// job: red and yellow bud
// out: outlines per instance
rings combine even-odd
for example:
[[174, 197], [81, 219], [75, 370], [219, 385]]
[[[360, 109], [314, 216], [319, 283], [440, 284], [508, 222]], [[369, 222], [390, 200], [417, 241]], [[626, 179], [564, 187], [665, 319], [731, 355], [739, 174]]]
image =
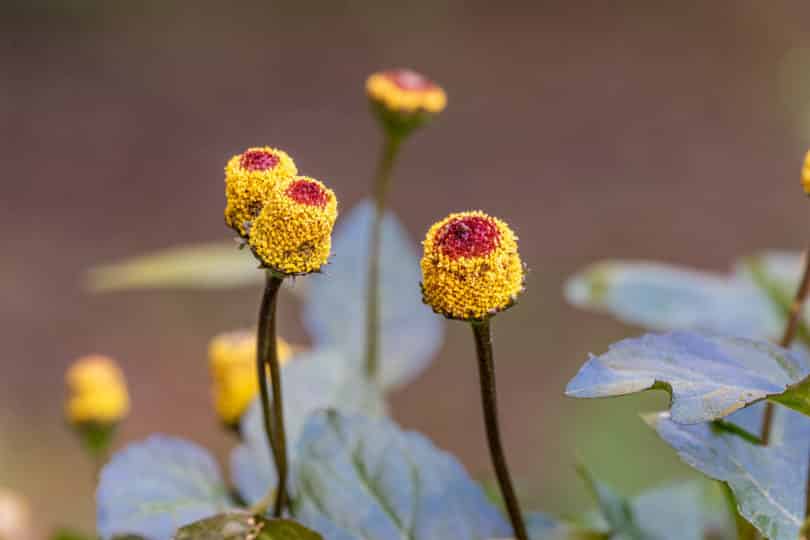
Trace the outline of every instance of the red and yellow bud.
[[225, 169], [226, 199], [225, 222], [242, 237], [248, 237], [250, 224], [258, 215], [263, 207], [268, 191], [275, 188], [278, 183], [286, 181], [297, 174], [297, 168], [291, 157], [282, 150], [269, 147], [253, 147], [230, 159]]
[[277, 189], [271, 191], [261, 212], [252, 224], [249, 239], [249, 244], [254, 253], [262, 262], [264, 266], [283, 275], [300, 275], [319, 271], [329, 260], [332, 230], [337, 217], [337, 200], [333, 191], [317, 180], [307, 177], [299, 176], [279, 185]]
[[421, 263], [423, 300], [437, 312], [449, 318], [472, 321], [484, 319], [508, 308], [515, 303], [523, 289], [524, 279], [524, 268], [518, 251], [517, 238], [507, 224], [482, 212], [474, 211], [452, 214], [431, 227], [423, 243], [424, 253]]

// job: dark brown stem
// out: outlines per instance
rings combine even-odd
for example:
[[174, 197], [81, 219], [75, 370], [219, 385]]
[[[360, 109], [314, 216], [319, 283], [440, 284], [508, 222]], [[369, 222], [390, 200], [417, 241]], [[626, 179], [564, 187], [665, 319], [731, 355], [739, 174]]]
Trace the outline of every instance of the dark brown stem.
[[388, 196], [391, 186], [391, 174], [401, 141], [401, 137], [386, 132], [373, 188], [374, 206], [374, 213], [369, 244], [367, 295], [366, 332], [366, 348], [365, 361], [367, 377], [372, 381], [376, 380], [379, 368], [380, 342], [380, 259], [382, 236], [382, 228]]
[[[287, 498], [286, 487], [287, 473], [286, 440], [283, 421], [283, 408], [277, 346], [276, 323], [276, 308], [278, 292], [283, 282], [282, 278], [268, 271], [259, 316], [257, 340], [257, 374], [259, 381], [260, 395], [264, 427], [271, 450], [278, 477], [277, 487], [270, 487], [267, 495], [250, 508], [253, 514], [264, 514], [272, 501], [274, 505], [274, 516], [279, 517], [283, 511], [283, 507]], [[270, 374], [273, 400], [272, 407], [267, 380], [268, 367]]]
[[[810, 291], [810, 248], [805, 254], [805, 260], [804, 269], [798, 289], [787, 315], [787, 323], [782, 337], [780, 341], [780, 346], [784, 348], [789, 348], [795, 338], [799, 328], [804, 304]], [[767, 445], [770, 441], [775, 407], [772, 402], [767, 402], [765, 408], [761, 430], [761, 437], [763, 444]]]
[[489, 319], [479, 322], [473, 322], [472, 326], [478, 359], [482, 402], [487, 437], [491, 458], [504, 502], [517, 540], [529, 540], [520, 507], [513, 486], [500, 437], [500, 432], [498, 420], [496, 386], [492, 344]]

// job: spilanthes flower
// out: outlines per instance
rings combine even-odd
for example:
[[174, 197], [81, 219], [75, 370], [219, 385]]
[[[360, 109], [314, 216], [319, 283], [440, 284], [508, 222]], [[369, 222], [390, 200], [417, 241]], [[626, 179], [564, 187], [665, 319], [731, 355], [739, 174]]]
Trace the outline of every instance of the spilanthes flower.
[[447, 100], [445, 92], [441, 87], [420, 73], [407, 69], [392, 69], [372, 74], [366, 81], [366, 92], [374, 111], [389, 134], [401, 138], [428, 121], [446, 108]]
[[809, 150], [805, 157], [804, 163], [803, 165], [801, 178], [803, 187], [806, 194], [810, 197], [810, 152]]
[[86, 424], [113, 425], [123, 419], [129, 412], [129, 397], [124, 376], [113, 359], [101, 355], [93, 355], [80, 358], [73, 363], [65, 376], [69, 395], [66, 404], [66, 414], [69, 421], [76, 425]]
[[[213, 395], [214, 405], [218, 415], [226, 425], [237, 425], [242, 416], [259, 392], [259, 384], [256, 373], [256, 332], [241, 330], [218, 335], [211, 340], [208, 350], [210, 371], [213, 382]], [[277, 343], [279, 364], [283, 366], [292, 355], [292, 349], [288, 343], [279, 337]]]
[[523, 289], [524, 279], [524, 269], [518, 251], [517, 238], [507, 224], [482, 212], [475, 211], [452, 214], [431, 227], [423, 243], [424, 253], [421, 263], [423, 300], [437, 312], [449, 318], [472, 321], [484, 319], [512, 306]]
[[337, 200], [333, 191], [317, 180], [307, 177], [299, 176], [280, 185], [270, 193], [261, 212], [254, 221], [250, 233], [249, 244], [254, 253], [262, 262], [265, 267], [281, 275], [300, 275], [318, 271], [328, 260], [331, 249], [331, 234], [337, 215]]
[[269, 147], [253, 147], [230, 159], [225, 169], [226, 199], [225, 222], [241, 236], [246, 238], [249, 232], [249, 225], [258, 215], [264, 205], [268, 190], [274, 189], [279, 182], [285, 181], [297, 174], [297, 168], [291, 157], [282, 150]]

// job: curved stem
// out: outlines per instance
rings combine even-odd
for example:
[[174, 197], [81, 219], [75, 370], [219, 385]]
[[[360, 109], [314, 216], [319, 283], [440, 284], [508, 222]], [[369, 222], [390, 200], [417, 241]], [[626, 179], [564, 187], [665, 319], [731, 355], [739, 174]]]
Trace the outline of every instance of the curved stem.
[[500, 438], [500, 433], [498, 421], [496, 387], [493, 353], [489, 320], [478, 322], [473, 322], [472, 326], [478, 359], [482, 402], [487, 436], [490, 453], [502, 496], [517, 540], [529, 540], [520, 507], [514, 489]]
[[391, 186], [391, 174], [402, 140], [401, 136], [386, 132], [384, 136], [384, 141], [378, 164], [373, 190], [374, 204], [374, 214], [370, 238], [368, 265], [366, 326], [366, 349], [365, 360], [366, 372], [369, 380], [374, 381], [377, 377], [380, 349], [379, 341], [380, 329], [380, 259], [382, 235], [382, 228], [388, 196]]
[[[789, 348], [795, 338], [799, 328], [804, 304], [810, 291], [810, 249], [808, 249], [804, 258], [805, 260], [803, 273], [796, 293], [787, 315], [787, 323], [782, 338], [779, 343], [782, 348]], [[769, 444], [772, 428], [775, 407], [772, 402], [767, 402], [764, 413], [761, 430], [761, 438], [764, 445]]]
[[[272, 503], [274, 503], [274, 516], [280, 516], [286, 496], [287, 463], [286, 458], [286, 442], [284, 432], [280, 376], [278, 366], [276, 326], [276, 308], [277, 298], [283, 279], [268, 271], [266, 277], [266, 283], [260, 309], [257, 337], [257, 375], [259, 382], [263, 421], [265, 430], [277, 472], [278, 482], [275, 488], [271, 487], [266, 495], [249, 509], [253, 514], [264, 514]], [[273, 405], [271, 408], [270, 393], [267, 381], [268, 366], [273, 390]]]

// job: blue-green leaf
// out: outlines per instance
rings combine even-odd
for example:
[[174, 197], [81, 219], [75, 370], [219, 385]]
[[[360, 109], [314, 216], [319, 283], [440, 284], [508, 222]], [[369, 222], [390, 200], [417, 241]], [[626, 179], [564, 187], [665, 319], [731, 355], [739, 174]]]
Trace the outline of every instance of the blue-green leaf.
[[[772, 540], [797, 540], [804, 519], [806, 480], [808, 472], [808, 440], [810, 420], [798, 413], [778, 407], [775, 429], [769, 446], [755, 445], [734, 434], [718, 431], [709, 424], [685, 425], [674, 422], [668, 413], [650, 415], [646, 419], [664, 441], [674, 448], [683, 461], [710, 477], [727, 483], [735, 495], [740, 513], [766, 537]], [[761, 406], [756, 406], [729, 417], [729, 421], [741, 423], [747, 429], [758, 429], [757, 415], [761, 414]]]
[[624, 322], [656, 330], [706, 330], [726, 334], [756, 338], [769, 338], [781, 332], [781, 316], [758, 286], [742, 275], [727, 275], [702, 272], [680, 267], [650, 262], [630, 261], [604, 261], [591, 266], [569, 280], [566, 286], [566, 297], [573, 305], [612, 314]]
[[99, 266], [89, 271], [86, 279], [87, 285], [92, 291], [103, 292], [136, 289], [165, 289], [169, 288], [190, 289], [216, 289], [237, 287], [257, 284], [263, 281], [264, 273], [257, 269], [258, 264], [247, 248], [240, 250], [234, 241], [224, 242], [179, 246]]
[[207, 451], [196, 445], [180, 439], [155, 435], [142, 442], [135, 443], [115, 454], [110, 462], [102, 469], [97, 495], [97, 526], [99, 534], [106, 540], [118, 535], [134, 534], [153, 540], [169, 540], [177, 528], [200, 519], [226, 510], [233, 506], [225, 483], [214, 460]]
[[[282, 370], [282, 385], [284, 392], [285, 425], [291, 461], [296, 459], [296, 443], [310, 415], [317, 410], [331, 408], [349, 412], [360, 412], [374, 416], [385, 414], [385, 404], [378, 389], [368, 383], [366, 378], [346, 368], [341, 352], [333, 349], [316, 349], [296, 356], [294, 361], [287, 363]], [[251, 406], [241, 421], [241, 430], [245, 443], [234, 450], [231, 457], [231, 472], [233, 481], [242, 497], [250, 503], [258, 501], [276, 481], [276, 475], [264, 429], [260, 404], [257, 399]]]
[[785, 350], [768, 342], [696, 332], [676, 332], [662, 335], [650, 334], [637, 338], [624, 340], [612, 345], [607, 353], [590, 358], [566, 387], [566, 396], [588, 398], [617, 396], [655, 388], [670, 391], [672, 398], [671, 412], [673, 420], [680, 423], [698, 423], [722, 418], [743, 407], [757, 401], [784, 393], [792, 385], [799, 383], [810, 374], [810, 367], [806, 358], [798, 352]]
[[411, 540], [485, 540], [511, 536], [511, 528], [456, 459], [438, 449], [422, 435], [402, 431], [390, 420], [341, 415], [333, 410], [313, 415], [300, 441], [295, 472], [298, 484], [297, 516], [305, 523], [328, 522], [347, 539], [362, 540], [389, 540], [393, 538], [407, 538]]
[[[389, 212], [384, 219], [382, 235], [381, 279], [380, 289], [381, 348], [379, 380], [384, 389], [400, 386], [415, 378], [428, 364], [440, 346], [443, 332], [443, 321], [421, 302], [419, 257], [416, 246], [395, 216]], [[358, 371], [364, 370], [364, 354], [366, 342], [366, 315], [368, 248], [373, 212], [372, 204], [366, 201], [356, 207], [338, 223], [333, 240], [333, 258], [322, 275], [309, 277], [305, 293], [307, 300], [304, 309], [304, 318], [317, 346], [336, 347], [343, 350], [347, 361]]]

